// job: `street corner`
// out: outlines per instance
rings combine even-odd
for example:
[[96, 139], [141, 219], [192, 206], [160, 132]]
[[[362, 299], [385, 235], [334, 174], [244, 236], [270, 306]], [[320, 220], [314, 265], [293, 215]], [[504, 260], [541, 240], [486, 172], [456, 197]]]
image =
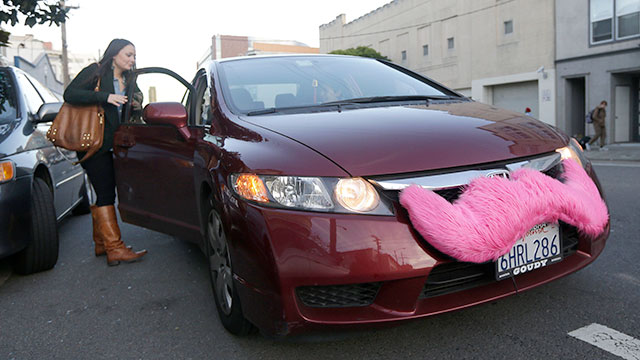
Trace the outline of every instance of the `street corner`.
[[636, 162], [640, 162], [640, 143], [624, 143], [620, 144], [615, 144], [607, 145], [602, 148], [592, 145], [591, 150], [585, 151], [585, 154], [588, 159], [594, 161], [615, 161]]

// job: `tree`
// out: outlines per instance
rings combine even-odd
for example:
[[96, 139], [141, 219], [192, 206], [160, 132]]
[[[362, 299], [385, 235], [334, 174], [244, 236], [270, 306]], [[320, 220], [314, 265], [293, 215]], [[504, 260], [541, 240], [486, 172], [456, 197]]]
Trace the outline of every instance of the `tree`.
[[[43, 24], [49, 21], [49, 27], [53, 24], [58, 26], [67, 19], [66, 10], [57, 3], [45, 0], [3, 0], [3, 4], [0, 8], [0, 26], [9, 22], [11, 26], [15, 26], [19, 21], [18, 16], [26, 16], [24, 24], [31, 27], [37, 24]], [[0, 47], [7, 46], [10, 32], [0, 29]]]
[[384, 56], [380, 54], [380, 53], [373, 49], [369, 47], [365, 46], [359, 46], [356, 48], [351, 48], [344, 50], [335, 50], [330, 52], [330, 54], [351, 55], [355, 56], [359, 56], [373, 58], [387, 60], [391, 60]]

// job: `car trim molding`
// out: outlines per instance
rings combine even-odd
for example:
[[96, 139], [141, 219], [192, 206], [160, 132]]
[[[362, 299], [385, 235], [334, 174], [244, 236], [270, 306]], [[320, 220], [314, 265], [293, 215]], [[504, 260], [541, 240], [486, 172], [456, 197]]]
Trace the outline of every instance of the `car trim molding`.
[[81, 171], [76, 174], [65, 179], [57, 183], [56, 183], [55, 187], [58, 188], [63, 185], [63, 184], [72, 180], [78, 177], [79, 176], [83, 176], [84, 172], [85, 171]]
[[525, 161], [516, 162], [505, 165], [505, 168], [496, 168], [480, 170], [471, 170], [434, 175], [388, 180], [380, 180], [368, 179], [370, 181], [384, 190], [393, 190], [400, 191], [414, 184], [433, 191], [454, 188], [466, 185], [470, 183], [472, 179], [479, 177], [495, 176], [497, 174], [503, 174], [507, 172], [511, 172], [524, 167], [529, 168], [543, 172], [548, 170], [561, 162], [561, 156], [558, 152], [554, 154], [545, 156]]

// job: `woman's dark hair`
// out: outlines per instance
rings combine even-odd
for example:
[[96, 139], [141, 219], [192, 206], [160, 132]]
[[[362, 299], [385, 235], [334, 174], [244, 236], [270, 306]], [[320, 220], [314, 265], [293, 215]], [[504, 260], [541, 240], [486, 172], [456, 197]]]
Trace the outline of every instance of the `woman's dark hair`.
[[[112, 71], [113, 57], [116, 56], [125, 46], [134, 44], [129, 41], [124, 39], [113, 39], [109, 44], [103, 55], [102, 59], [99, 62], [97, 77], [100, 78], [108, 71]], [[128, 83], [129, 78], [132, 72], [133, 71], [126, 71], [123, 73], [124, 81]]]

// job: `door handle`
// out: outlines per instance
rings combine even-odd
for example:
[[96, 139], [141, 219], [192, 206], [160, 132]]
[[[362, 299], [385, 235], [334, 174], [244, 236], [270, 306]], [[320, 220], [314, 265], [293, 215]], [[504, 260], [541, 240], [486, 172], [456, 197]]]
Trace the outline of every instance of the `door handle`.
[[120, 147], [127, 148], [133, 147], [135, 144], [135, 139], [131, 136], [120, 136], [122, 137], [118, 137], [115, 144]]

